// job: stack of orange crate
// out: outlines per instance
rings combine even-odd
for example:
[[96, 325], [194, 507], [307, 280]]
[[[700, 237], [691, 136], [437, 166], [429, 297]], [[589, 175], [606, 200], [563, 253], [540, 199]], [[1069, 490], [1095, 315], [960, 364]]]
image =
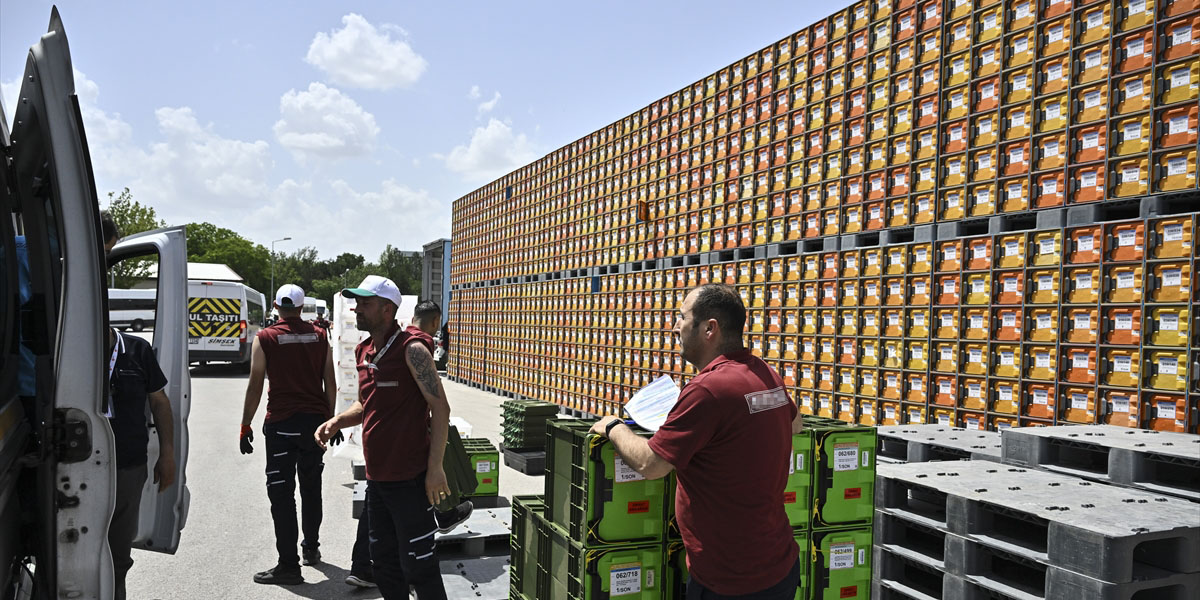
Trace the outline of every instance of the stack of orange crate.
[[1200, 0], [870, 0], [855, 3], [454, 202], [450, 375], [506, 393], [545, 399], [588, 412], [613, 412], [637, 388], [661, 373], [688, 376], [669, 333], [683, 291], [706, 280], [736, 284], [749, 309], [747, 344], [779, 369], [805, 411], [865, 423], [942, 422], [981, 428], [1066, 422], [1106, 422], [1163, 429], [1200, 429], [1195, 297], [1195, 214], [1197, 207], [1197, 134], [1200, 99]]

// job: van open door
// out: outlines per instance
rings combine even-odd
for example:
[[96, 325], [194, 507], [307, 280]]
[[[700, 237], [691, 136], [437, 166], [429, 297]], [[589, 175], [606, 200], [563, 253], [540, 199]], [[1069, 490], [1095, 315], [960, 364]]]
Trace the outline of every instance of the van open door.
[[105, 351], [104, 261], [100, 237], [99, 210], [73, 74], [68, 44], [57, 10], [52, 10], [48, 32], [30, 49], [12, 121], [9, 155], [13, 209], [2, 217], [14, 221], [27, 244], [30, 299], [21, 310], [21, 335], [31, 357], [25, 370], [32, 372], [36, 389], [25, 411], [37, 441], [19, 461], [27, 466], [18, 491], [29, 520], [3, 521], [0, 529], [21, 526], [22, 546], [15, 557], [25, 566], [16, 577], [19, 582], [33, 577], [33, 597], [111, 598], [114, 572], [106, 534], [113, 507], [115, 461], [112, 433], [106, 418]]
[[[152, 477], [147, 477], [140, 506], [138, 529], [134, 539], [134, 547], [173, 554], [178, 547], [180, 534], [186, 520], [190, 498], [186, 483], [186, 466], [188, 451], [187, 417], [190, 410], [190, 376], [188, 368], [188, 332], [186, 248], [184, 227], [174, 227], [135, 234], [121, 239], [108, 256], [109, 268], [123, 261], [142, 259], [158, 262], [155, 318], [152, 331], [125, 335], [152, 335], [151, 341], [160, 367], [169, 382], [165, 391], [171, 403], [175, 435], [174, 444], [176, 481], [160, 494]], [[152, 428], [149, 438], [147, 464], [152, 469], [159, 456], [158, 433]], [[153, 419], [147, 407], [147, 423], [153, 423]]]

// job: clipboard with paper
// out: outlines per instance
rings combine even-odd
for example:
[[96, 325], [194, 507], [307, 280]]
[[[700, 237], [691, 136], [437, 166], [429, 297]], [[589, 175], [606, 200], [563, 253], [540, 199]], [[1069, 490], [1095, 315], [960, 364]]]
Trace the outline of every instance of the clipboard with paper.
[[677, 402], [680, 393], [680, 389], [674, 380], [668, 375], [662, 375], [640, 390], [624, 405], [624, 410], [633, 421], [643, 428], [650, 431], [657, 431], [665, 421], [669, 412]]

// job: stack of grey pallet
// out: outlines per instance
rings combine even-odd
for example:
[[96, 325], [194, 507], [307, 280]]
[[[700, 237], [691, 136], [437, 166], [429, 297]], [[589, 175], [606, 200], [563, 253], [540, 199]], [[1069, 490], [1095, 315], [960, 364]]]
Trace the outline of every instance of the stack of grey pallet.
[[1089, 480], [1142, 489], [1154, 493], [1165, 494], [1200, 502], [1200, 435], [1135, 429], [1106, 425], [1075, 425], [1064, 426], [1008, 429], [1001, 436], [1004, 463], [1038, 468], [1071, 475]]
[[1200, 504], [1166, 495], [1085, 480], [1070, 476], [986, 461], [959, 461], [877, 465], [873, 598], [954, 599], [1010, 598], [1023, 600], [1092, 598], [1107, 600], [1142, 598], [1191, 600], [1200, 597]]
[[999, 432], [984, 431], [934, 424], [882, 426], [876, 428], [878, 444], [877, 457], [878, 462], [900, 463], [951, 460], [985, 460], [999, 462], [1001, 458], [1001, 441]]

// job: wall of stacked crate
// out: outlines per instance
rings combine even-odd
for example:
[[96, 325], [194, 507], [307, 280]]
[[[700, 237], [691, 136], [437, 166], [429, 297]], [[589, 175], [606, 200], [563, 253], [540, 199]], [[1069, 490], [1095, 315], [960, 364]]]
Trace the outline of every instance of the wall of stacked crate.
[[858, 2], [578, 140], [454, 202], [450, 325], [457, 341], [448, 372], [458, 380], [593, 413], [611, 412], [637, 388], [664, 371], [688, 378], [669, 331], [684, 291], [698, 283], [721, 280], [738, 286], [750, 309], [749, 344], [783, 374], [806, 412], [870, 424], [936, 422], [991, 429], [1012, 425], [1081, 422], [1200, 432], [1200, 337], [1196, 336], [1197, 262], [1197, 131], [1200, 112], [1200, 0], [883, 0]]

